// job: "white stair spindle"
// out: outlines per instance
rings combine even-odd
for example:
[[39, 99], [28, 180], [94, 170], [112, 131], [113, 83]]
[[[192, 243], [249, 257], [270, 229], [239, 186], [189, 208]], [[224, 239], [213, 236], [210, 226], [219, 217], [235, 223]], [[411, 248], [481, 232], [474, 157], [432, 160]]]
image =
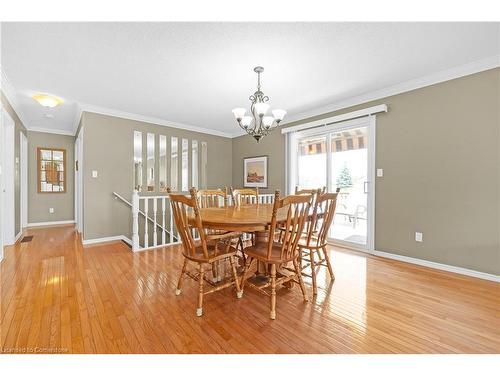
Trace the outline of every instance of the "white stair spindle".
[[174, 242], [173, 231], [174, 233], [173, 217], [172, 206], [169, 201], [169, 208], [170, 226], [169, 224], [170, 239], [169, 243], [170, 243]]
[[153, 227], [153, 246], [157, 246], [157, 198], [153, 198], [153, 217], [154, 215], [153, 222], [154, 222]]
[[163, 197], [162, 200], [162, 245], [165, 245], [166, 242], [165, 221], [166, 208], [165, 205], [166, 201], [166, 197]]
[[145, 220], [145, 224], [144, 243], [144, 248], [149, 247], [149, 243], [148, 228], [148, 212], [149, 200], [146, 196], [144, 199], [144, 206]]
[[137, 190], [134, 190], [132, 200], [132, 250], [135, 251], [139, 250], [140, 247], [139, 242], [139, 225], [138, 221], [139, 213], [139, 195]]

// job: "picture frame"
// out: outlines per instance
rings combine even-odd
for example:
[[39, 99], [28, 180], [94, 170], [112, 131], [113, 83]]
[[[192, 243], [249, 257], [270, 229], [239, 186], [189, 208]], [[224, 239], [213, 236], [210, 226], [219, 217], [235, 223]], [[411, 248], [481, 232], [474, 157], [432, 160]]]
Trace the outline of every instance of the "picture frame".
[[253, 187], [264, 188], [264, 189], [268, 187], [268, 156], [257, 156], [253, 157], [247, 157], [243, 159], [243, 164], [244, 187]]

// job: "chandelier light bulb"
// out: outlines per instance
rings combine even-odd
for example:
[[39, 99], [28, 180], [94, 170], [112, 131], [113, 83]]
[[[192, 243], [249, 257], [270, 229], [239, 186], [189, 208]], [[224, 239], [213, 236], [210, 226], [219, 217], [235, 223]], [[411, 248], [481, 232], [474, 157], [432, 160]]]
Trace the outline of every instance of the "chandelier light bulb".
[[246, 113], [246, 109], [244, 108], [236, 108], [232, 110], [232, 112], [237, 121], [238, 120], [241, 120], [245, 114]]
[[255, 109], [258, 115], [262, 117], [263, 116], [264, 116], [269, 108], [269, 104], [260, 102], [262, 103], [256, 103], [255, 105]]
[[265, 128], [270, 128], [274, 121], [274, 117], [270, 116], [264, 116], [262, 120], [263, 124], [264, 124]]
[[280, 122], [285, 116], [287, 112], [288, 111], [280, 109], [276, 109], [272, 111], [273, 115], [277, 122]]
[[250, 116], [245, 116], [241, 118], [241, 123], [244, 128], [248, 128], [252, 122], [253, 118]]

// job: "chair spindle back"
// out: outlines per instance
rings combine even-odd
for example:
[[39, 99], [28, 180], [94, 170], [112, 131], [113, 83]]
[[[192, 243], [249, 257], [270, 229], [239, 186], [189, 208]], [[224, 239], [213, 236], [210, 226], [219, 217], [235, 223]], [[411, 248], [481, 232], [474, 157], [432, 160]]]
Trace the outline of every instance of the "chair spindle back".
[[[301, 237], [305, 222], [307, 219], [313, 195], [289, 195], [280, 200], [280, 192], [276, 190], [271, 223], [269, 231], [269, 239], [267, 256], [270, 260], [272, 253], [274, 235], [281, 229], [281, 244], [280, 255], [281, 259], [290, 259], [298, 255], [297, 248], [298, 243]], [[286, 220], [278, 222], [278, 210], [286, 211]]]
[[254, 204], [259, 204], [259, 191], [258, 187], [254, 189], [249, 188], [239, 189], [233, 189], [231, 186], [231, 194], [234, 206], [238, 206]]
[[[188, 196], [180, 194], [172, 194], [170, 188], [167, 188], [172, 208], [175, 223], [177, 230], [182, 242], [185, 253], [191, 257], [199, 257], [199, 254], [196, 254], [196, 249], [201, 244], [203, 256], [206, 260], [209, 257], [204, 229], [202, 224], [197, 197], [197, 192], [195, 188], [190, 188], [190, 195]], [[199, 233], [200, 239], [198, 246], [193, 236], [193, 229]], [[194, 219], [190, 225], [189, 221], [189, 213], [194, 212]]]
[[[307, 235], [306, 243], [309, 244], [313, 239], [316, 243], [316, 246], [320, 246], [326, 244], [327, 236], [335, 214], [337, 199], [340, 189], [339, 189], [334, 193], [327, 193], [319, 194], [315, 204], [311, 221]], [[317, 230], [317, 235], [313, 237], [314, 231]]]
[[221, 207], [225, 207], [228, 203], [228, 199], [227, 188], [224, 186], [224, 190], [220, 189], [210, 189], [198, 190], [197, 195], [198, 199], [200, 208]]

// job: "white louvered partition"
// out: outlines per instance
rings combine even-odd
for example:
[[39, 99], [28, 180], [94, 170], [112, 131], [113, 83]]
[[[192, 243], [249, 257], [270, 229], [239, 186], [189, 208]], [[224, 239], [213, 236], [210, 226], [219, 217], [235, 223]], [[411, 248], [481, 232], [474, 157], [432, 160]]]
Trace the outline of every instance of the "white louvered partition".
[[[132, 202], [132, 250], [135, 251], [151, 249], [180, 243], [174, 223], [170, 202], [168, 195], [152, 196], [141, 196], [134, 190]], [[259, 204], [270, 204], [274, 202], [274, 194], [261, 194], [259, 197]], [[138, 219], [141, 217], [145, 218], [143, 222]], [[231, 198], [228, 203], [232, 205]]]

